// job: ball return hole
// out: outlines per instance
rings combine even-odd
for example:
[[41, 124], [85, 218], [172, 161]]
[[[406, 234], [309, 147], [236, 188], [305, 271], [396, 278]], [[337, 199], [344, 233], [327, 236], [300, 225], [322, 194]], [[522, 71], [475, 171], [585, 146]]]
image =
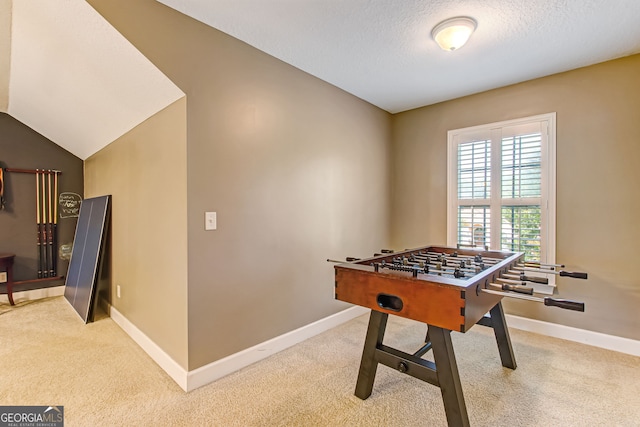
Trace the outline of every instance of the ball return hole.
[[377, 297], [377, 304], [382, 308], [389, 310], [398, 312], [403, 309], [403, 301], [399, 297], [392, 295], [381, 293]]

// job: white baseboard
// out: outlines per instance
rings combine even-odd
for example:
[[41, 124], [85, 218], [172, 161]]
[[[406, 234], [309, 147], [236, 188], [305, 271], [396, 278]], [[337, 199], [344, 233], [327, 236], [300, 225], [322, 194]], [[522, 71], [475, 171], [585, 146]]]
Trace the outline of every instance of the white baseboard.
[[363, 307], [355, 306], [350, 308], [264, 342], [189, 372], [187, 392], [207, 384], [252, 364], [314, 336], [331, 329], [339, 325], [371, 311]]
[[194, 370], [188, 372], [183, 368], [115, 308], [111, 307], [110, 312], [111, 318], [184, 390], [188, 392], [205, 385], [270, 356], [276, 353], [364, 314], [368, 313], [369, 309], [356, 306], [327, 317], [262, 343], [226, 357]]
[[187, 391], [187, 371], [175, 361], [155, 343], [115, 308], [111, 305], [110, 310], [110, 316], [115, 323], [119, 326], [167, 373], [183, 390]]
[[624, 353], [636, 356], [640, 356], [640, 341], [576, 328], [532, 319], [507, 314], [505, 317], [509, 328], [513, 328], [536, 333], [543, 335], [567, 340]]
[[[363, 307], [355, 306], [264, 342], [191, 371], [187, 371], [176, 362], [156, 344], [112, 306], [110, 312], [111, 318], [185, 391], [189, 392], [266, 358], [276, 353], [364, 314], [371, 310]], [[612, 350], [640, 357], [640, 341], [580, 329], [506, 314], [508, 326], [514, 328]]]
[[[38, 289], [23, 291], [16, 292], [12, 292], [12, 296], [13, 300], [17, 303], [23, 301], [27, 301], [41, 299], [51, 297], [64, 295], [65, 287], [64, 285], [58, 286]], [[4, 299], [8, 302], [8, 297], [5, 293], [0, 297]]]

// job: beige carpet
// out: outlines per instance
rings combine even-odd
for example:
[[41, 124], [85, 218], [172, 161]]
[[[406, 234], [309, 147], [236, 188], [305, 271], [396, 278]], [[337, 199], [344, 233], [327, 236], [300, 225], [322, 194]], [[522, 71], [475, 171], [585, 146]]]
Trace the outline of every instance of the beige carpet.
[[[108, 317], [85, 326], [63, 296], [36, 301], [20, 303], [15, 307], [0, 303], [0, 405], [64, 405], [65, 426], [444, 426], [446, 421], [439, 389], [383, 366], [379, 367], [372, 396], [364, 402], [353, 395], [368, 317], [363, 316], [190, 393], [185, 393]], [[518, 365], [515, 371], [501, 367], [492, 330], [478, 326], [466, 334], [452, 333], [470, 422], [475, 426], [640, 426], [640, 358], [512, 329], [511, 335]], [[425, 331], [425, 325], [391, 316], [385, 343], [411, 353], [419, 347]]]

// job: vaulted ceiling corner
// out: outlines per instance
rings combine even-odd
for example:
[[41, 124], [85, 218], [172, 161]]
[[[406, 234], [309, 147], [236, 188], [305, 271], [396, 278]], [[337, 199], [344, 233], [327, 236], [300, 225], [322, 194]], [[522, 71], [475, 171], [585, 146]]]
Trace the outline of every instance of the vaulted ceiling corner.
[[[84, 0], [48, 0], [44, 1], [14, 1], [11, 10], [11, 29], [9, 34], [1, 34], [0, 49], [4, 46], [6, 38], [10, 38], [10, 66], [8, 82], [9, 95], [7, 112], [15, 118], [82, 159], [87, 158], [184, 95], [182, 91], [176, 86]], [[4, 77], [0, 67], [0, 78]]]
[[12, 0], [0, 0], [0, 112], [6, 113], [8, 107], [9, 85], [10, 67], [11, 45], [11, 14]]

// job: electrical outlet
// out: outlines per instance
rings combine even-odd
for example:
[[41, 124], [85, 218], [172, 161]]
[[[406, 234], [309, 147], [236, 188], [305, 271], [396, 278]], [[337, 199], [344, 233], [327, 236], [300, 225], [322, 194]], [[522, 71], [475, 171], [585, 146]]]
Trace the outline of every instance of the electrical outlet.
[[121, 289], [120, 285], [117, 285], [116, 288], [116, 294], [117, 298], [121, 298]]
[[7, 273], [5, 272], [0, 272], [0, 283], [4, 283], [8, 281], [7, 277]]
[[216, 212], [205, 212], [205, 230], [216, 230], [217, 228], [217, 216]]

